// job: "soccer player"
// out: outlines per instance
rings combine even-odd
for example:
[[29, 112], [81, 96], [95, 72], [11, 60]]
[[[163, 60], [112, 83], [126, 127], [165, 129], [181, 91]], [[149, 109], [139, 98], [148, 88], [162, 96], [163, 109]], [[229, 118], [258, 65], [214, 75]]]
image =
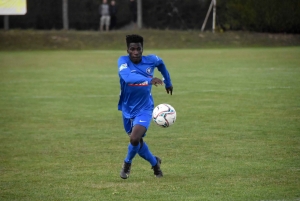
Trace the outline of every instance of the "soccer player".
[[[128, 150], [120, 175], [121, 179], [126, 179], [129, 177], [132, 161], [137, 154], [146, 160], [151, 164], [155, 176], [159, 178], [163, 176], [160, 166], [161, 162], [160, 158], [152, 154], [147, 144], [143, 139], [152, 119], [152, 113], [154, 106], [153, 99], [151, 93], [152, 85], [158, 86], [159, 85], [165, 84], [165, 88], [167, 93], [172, 95], [173, 87], [169, 73], [162, 59], [155, 55], [142, 56], [143, 50], [143, 37], [138, 35], [127, 35], [126, 37], [127, 51], [128, 55], [120, 57], [118, 61], [118, 68], [120, 80], [120, 89], [121, 87], [120, 97], [117, 109], [122, 111], [124, 129], [130, 138], [130, 142], [128, 146]], [[159, 70], [163, 77], [163, 82], [160, 78], [153, 77], [155, 68]]]

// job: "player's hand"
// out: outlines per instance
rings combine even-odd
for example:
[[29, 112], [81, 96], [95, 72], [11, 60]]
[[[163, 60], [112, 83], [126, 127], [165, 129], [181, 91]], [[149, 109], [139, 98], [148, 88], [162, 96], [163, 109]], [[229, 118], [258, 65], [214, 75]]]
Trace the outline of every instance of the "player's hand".
[[154, 86], [161, 85], [163, 84], [163, 81], [160, 79], [155, 77], [151, 80], [151, 84], [156, 85]]
[[169, 86], [171, 87], [166, 87], [166, 90], [169, 95], [169, 92], [171, 96], [173, 91], [173, 86]]

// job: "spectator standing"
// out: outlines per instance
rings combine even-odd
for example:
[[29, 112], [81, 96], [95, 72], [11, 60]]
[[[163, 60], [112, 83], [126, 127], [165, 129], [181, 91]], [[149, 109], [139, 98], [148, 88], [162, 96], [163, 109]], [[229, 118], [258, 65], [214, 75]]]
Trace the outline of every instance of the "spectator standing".
[[109, 31], [110, 21], [109, 4], [108, 5], [107, 0], [103, 0], [102, 4], [99, 7], [99, 13], [101, 17], [100, 18], [100, 31], [104, 31], [103, 30], [105, 24], [105, 26], [106, 31]]
[[110, 30], [115, 29], [117, 21], [117, 15], [116, 17], [117, 11], [117, 6], [115, 1], [113, 0], [112, 0], [110, 4], [109, 12], [110, 12], [111, 21], [110, 26]]

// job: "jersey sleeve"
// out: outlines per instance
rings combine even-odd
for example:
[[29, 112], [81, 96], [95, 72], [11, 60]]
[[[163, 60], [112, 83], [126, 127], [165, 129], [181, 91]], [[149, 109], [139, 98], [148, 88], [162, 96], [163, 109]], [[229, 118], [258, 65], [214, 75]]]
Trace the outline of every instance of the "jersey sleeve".
[[163, 80], [165, 84], [166, 87], [171, 87], [172, 85], [171, 78], [169, 73], [162, 59], [159, 57], [155, 55], [152, 56], [156, 57], [154, 59], [155, 65], [162, 75], [163, 76]]
[[141, 83], [148, 82], [149, 86], [151, 83], [152, 78], [146, 77], [140, 74], [133, 72], [131, 72], [130, 68], [128, 66], [126, 59], [120, 57], [118, 61], [118, 67], [120, 79], [121, 78], [126, 82], [124, 83], [129, 83], [136, 84]]

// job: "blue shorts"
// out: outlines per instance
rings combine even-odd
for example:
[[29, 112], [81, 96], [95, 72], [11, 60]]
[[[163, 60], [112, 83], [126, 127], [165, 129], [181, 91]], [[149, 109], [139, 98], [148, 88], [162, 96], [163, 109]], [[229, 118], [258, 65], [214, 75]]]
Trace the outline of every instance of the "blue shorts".
[[[132, 128], [137, 124], [143, 126], [148, 130], [148, 126], [149, 127], [152, 120], [152, 115], [150, 114], [138, 114], [135, 118], [129, 119], [131, 118], [125, 118], [123, 115], [123, 122], [124, 128], [127, 134], [130, 134], [132, 132]], [[142, 136], [144, 137], [146, 133]]]

